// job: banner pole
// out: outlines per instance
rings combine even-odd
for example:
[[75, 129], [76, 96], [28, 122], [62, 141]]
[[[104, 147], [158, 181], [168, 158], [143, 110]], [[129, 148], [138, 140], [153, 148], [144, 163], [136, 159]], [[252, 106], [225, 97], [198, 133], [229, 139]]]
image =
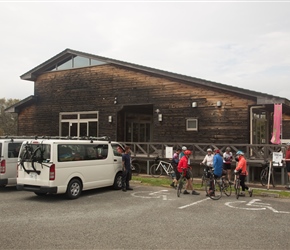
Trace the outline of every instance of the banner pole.
[[270, 181], [271, 175], [272, 161], [270, 161], [269, 164], [269, 168], [268, 177], [268, 181], [267, 190], [269, 190]]

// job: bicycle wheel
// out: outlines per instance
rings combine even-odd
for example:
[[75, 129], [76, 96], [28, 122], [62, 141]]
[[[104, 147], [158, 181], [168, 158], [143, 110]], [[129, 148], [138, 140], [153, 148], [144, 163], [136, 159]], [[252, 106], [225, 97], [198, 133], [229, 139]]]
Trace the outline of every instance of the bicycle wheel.
[[204, 178], [204, 184], [206, 195], [207, 196], [209, 196], [210, 190], [210, 179], [208, 178]]
[[268, 181], [268, 173], [265, 167], [261, 172], [260, 175], [260, 179], [262, 186], [263, 186], [267, 185]]
[[238, 199], [240, 195], [240, 182], [238, 178], [235, 183], [235, 190], [236, 198]]
[[141, 168], [139, 164], [135, 162], [134, 161], [131, 165], [132, 172], [133, 173], [131, 174], [136, 176], [140, 174], [141, 170]]
[[183, 178], [180, 178], [177, 188], [177, 197], [180, 197], [180, 195], [182, 192], [182, 191], [184, 184]]
[[224, 179], [222, 183], [223, 183], [222, 185], [222, 189], [224, 193], [226, 196], [230, 196], [232, 192], [232, 187], [230, 182], [226, 179]]
[[206, 179], [204, 175], [202, 175], [201, 180], [201, 186], [202, 188], [205, 183], [206, 185]]
[[152, 176], [158, 178], [156, 177], [160, 177], [161, 174], [162, 176], [162, 167], [158, 164], [153, 164], [150, 168], [150, 173]]
[[222, 195], [222, 192], [220, 182], [218, 180], [214, 180], [214, 184], [213, 189], [214, 187], [213, 191], [214, 190], [213, 194], [209, 196], [211, 199], [216, 200], [220, 199]]

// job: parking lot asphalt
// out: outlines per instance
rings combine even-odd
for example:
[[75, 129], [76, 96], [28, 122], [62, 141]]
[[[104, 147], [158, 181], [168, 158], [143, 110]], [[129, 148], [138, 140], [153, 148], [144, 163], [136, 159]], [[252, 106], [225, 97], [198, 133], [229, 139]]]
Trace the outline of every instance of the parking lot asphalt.
[[0, 202], [1, 220], [0, 235], [1, 249], [158, 249], [251, 249], [288, 249], [290, 242], [287, 229], [290, 222], [289, 200], [269, 197], [242, 197], [237, 200], [234, 195], [228, 197], [224, 196], [218, 201], [210, 200], [203, 191], [199, 196], [183, 195], [177, 198], [176, 189], [144, 185], [132, 182], [133, 191], [122, 192], [106, 188], [84, 191], [80, 198], [75, 200], [67, 200], [65, 195], [49, 195], [40, 197], [31, 192], [19, 191], [12, 187], [0, 189], [1, 204]]

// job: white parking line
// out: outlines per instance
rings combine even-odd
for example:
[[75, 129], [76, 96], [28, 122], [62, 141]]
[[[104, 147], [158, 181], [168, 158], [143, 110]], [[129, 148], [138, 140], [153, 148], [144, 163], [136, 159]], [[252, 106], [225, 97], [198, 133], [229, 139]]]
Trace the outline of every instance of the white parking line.
[[192, 206], [202, 202], [211, 199], [209, 198], [204, 198], [206, 199], [200, 200], [199, 201], [183, 206], [177, 208], [182, 209], [189, 207], [190, 206]]

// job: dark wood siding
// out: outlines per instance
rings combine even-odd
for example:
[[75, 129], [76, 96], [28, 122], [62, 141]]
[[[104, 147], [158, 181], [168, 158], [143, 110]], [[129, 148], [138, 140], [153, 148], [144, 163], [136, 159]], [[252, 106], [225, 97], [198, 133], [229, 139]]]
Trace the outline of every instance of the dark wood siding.
[[[159, 109], [164, 121], [159, 122], [156, 113], [150, 110], [153, 120], [153, 141], [160, 142], [164, 141], [181, 142], [249, 143], [249, 106], [254, 105], [255, 101], [247, 97], [222, 90], [201, 86], [197, 84], [180, 81], [118, 66], [108, 65], [44, 73], [35, 81], [35, 95], [38, 99], [35, 106], [22, 110], [19, 114], [19, 134], [34, 135], [57, 135], [59, 128], [59, 112], [99, 111], [99, 136], [107, 135], [114, 139], [123, 133], [122, 126], [124, 126], [123, 107], [131, 105], [141, 105], [149, 104], [153, 105], [153, 111]], [[186, 131], [186, 118], [197, 118], [199, 123], [198, 131]], [[113, 115], [113, 122], [108, 124], [108, 115]], [[198, 107], [194, 108], [190, 105], [193, 101], [197, 101]], [[216, 107], [217, 101], [222, 101], [222, 107]], [[117, 104], [113, 103], [117, 96]]]

